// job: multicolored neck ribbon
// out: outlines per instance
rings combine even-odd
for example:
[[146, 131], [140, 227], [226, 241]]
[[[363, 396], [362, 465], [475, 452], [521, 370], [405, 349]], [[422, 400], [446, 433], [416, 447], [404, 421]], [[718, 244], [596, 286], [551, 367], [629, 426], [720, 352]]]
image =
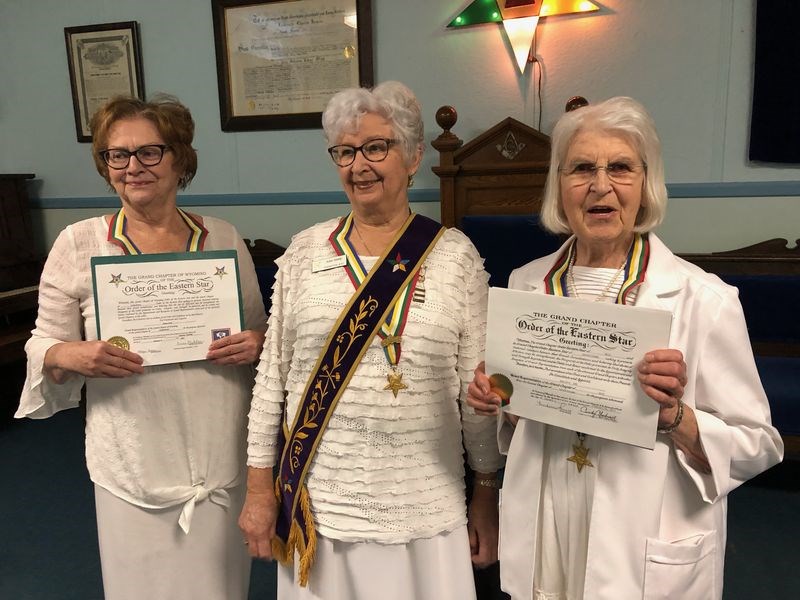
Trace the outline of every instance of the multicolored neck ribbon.
[[[419, 278], [419, 269], [408, 286], [404, 288], [378, 333], [387, 361], [394, 370], [398, 366], [401, 353], [401, 339], [407, 320], [412, 300]], [[367, 277], [367, 271], [350, 241], [350, 237], [354, 228], [353, 216], [351, 212], [347, 217], [341, 219], [339, 224], [329, 237], [329, 241], [338, 256], [345, 255], [347, 259], [345, 270], [354, 288], [358, 289]], [[408, 259], [399, 254], [387, 259], [394, 272], [400, 271], [405, 272], [410, 268]]]
[[[650, 247], [648, 234], [635, 233], [633, 241], [627, 255], [622, 285], [615, 300], [616, 304], [625, 304], [631, 292], [644, 281], [650, 255]], [[557, 260], [544, 279], [546, 294], [564, 296], [569, 296], [567, 282], [567, 274], [576, 249], [576, 240], [573, 241]]]
[[[107, 241], [114, 243], [122, 248], [123, 252], [127, 255], [135, 255], [142, 254], [136, 245], [127, 235], [127, 218], [125, 214], [124, 208], [121, 208], [110, 220]], [[191, 215], [179, 208], [176, 209], [186, 223], [190, 231], [186, 246], [186, 252], [193, 252], [202, 251], [206, 240], [208, 236], [208, 232], [198, 218]]]

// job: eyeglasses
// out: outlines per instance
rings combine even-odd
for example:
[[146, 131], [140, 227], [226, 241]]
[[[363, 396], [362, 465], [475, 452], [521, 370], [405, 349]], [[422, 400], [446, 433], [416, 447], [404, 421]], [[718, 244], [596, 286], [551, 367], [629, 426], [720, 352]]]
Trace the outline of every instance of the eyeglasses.
[[599, 166], [595, 164], [587, 162], [581, 162], [558, 170], [575, 185], [582, 185], [591, 182], [597, 175], [598, 171], [604, 170], [609, 180], [622, 185], [629, 185], [635, 182], [639, 174], [647, 168], [647, 164], [632, 164], [622, 161], [610, 162], [605, 166]]
[[162, 161], [164, 153], [170, 146], [160, 144], [144, 145], [132, 151], [119, 148], [114, 148], [101, 151], [98, 153], [103, 159], [109, 167], [118, 170], [125, 169], [129, 164], [131, 156], [135, 155], [139, 163], [144, 166], [156, 166]]
[[393, 139], [377, 138], [364, 143], [360, 146], [344, 145], [336, 145], [328, 148], [328, 152], [336, 165], [343, 167], [347, 167], [353, 163], [359, 150], [369, 162], [378, 162], [382, 161], [387, 157], [390, 146], [399, 142]]

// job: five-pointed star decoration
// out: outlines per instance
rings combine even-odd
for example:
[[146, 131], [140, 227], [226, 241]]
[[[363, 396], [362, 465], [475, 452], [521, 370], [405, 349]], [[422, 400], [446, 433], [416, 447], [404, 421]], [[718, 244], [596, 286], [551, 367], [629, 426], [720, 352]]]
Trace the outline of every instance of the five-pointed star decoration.
[[407, 389], [408, 387], [402, 380], [402, 373], [394, 369], [387, 375], [388, 384], [384, 388], [384, 390], [391, 390], [396, 398], [401, 389]]
[[448, 29], [490, 23], [502, 23], [515, 55], [520, 74], [524, 71], [539, 18], [567, 14], [598, 11], [600, 7], [588, 0], [474, 0], [448, 24]]
[[588, 458], [588, 454], [591, 448], [584, 446], [584, 438], [579, 433], [579, 445], [572, 445], [574, 454], [566, 460], [575, 463], [579, 474], [585, 466], [594, 467], [592, 463]]
[[409, 259], [403, 259], [398, 251], [395, 259], [389, 259], [388, 263], [393, 266], [392, 272], [401, 271], [406, 272], [406, 266], [409, 262]]
[[221, 267], [215, 267], [216, 269], [215, 275], [222, 279], [222, 277], [228, 274], [225, 270], [225, 266]]
[[123, 282], [122, 278], [122, 274], [116, 275], [112, 273], [111, 276], [111, 280], [107, 283], [114, 284], [116, 288], [119, 284]]

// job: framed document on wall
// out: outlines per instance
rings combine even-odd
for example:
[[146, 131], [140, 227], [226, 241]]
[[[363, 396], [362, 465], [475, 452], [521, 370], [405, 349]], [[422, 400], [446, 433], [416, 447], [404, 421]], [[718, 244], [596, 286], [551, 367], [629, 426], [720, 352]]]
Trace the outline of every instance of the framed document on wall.
[[144, 99], [144, 90], [140, 44], [137, 22], [120, 22], [85, 26], [69, 27], [64, 29], [78, 142], [91, 142], [90, 120], [95, 111], [113, 97], [119, 95], [130, 95]]
[[373, 85], [371, 14], [371, 0], [269, 0], [260, 2], [249, 0], [211, 0], [217, 63], [221, 125], [222, 131], [240, 131], [320, 128], [323, 109], [332, 95], [348, 87]]

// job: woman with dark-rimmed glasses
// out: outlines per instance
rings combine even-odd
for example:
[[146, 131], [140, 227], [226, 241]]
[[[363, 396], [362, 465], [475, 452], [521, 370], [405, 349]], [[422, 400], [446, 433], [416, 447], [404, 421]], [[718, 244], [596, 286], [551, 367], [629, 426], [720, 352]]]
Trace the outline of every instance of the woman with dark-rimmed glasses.
[[[351, 208], [346, 216], [320, 223], [297, 234], [279, 263], [267, 338], [258, 368], [250, 415], [247, 498], [240, 522], [253, 557], [280, 559], [277, 596], [282, 600], [406, 600], [410, 599], [475, 600], [472, 565], [483, 567], [497, 560], [497, 468], [501, 465], [493, 419], [477, 416], [463, 405], [471, 372], [482, 358], [488, 278], [476, 249], [463, 234], [410, 211], [407, 189], [420, 164], [423, 148], [423, 124], [420, 106], [412, 92], [399, 82], [386, 82], [373, 89], [351, 88], [333, 96], [322, 117], [331, 156]], [[469, 511], [465, 503], [463, 447], [477, 476]], [[272, 479], [273, 466], [278, 466], [277, 482]]]
[[[59, 235], [50, 252], [40, 282], [38, 319], [27, 346], [27, 378], [16, 417], [44, 418], [79, 404], [82, 385], [86, 385], [86, 454], [88, 471], [94, 484], [102, 572], [106, 600], [149, 598], [231, 600], [247, 598], [251, 562], [236, 523], [244, 497], [244, 452], [246, 420], [255, 363], [263, 344], [266, 316], [250, 254], [234, 227], [223, 221], [189, 213], [177, 207], [177, 192], [190, 184], [198, 164], [192, 144], [194, 123], [188, 109], [170, 96], [146, 102], [136, 98], [118, 97], [99, 109], [92, 119], [93, 154], [97, 170], [121, 199], [121, 208], [114, 214], [92, 218], [70, 225]], [[184, 252], [231, 249], [237, 250], [246, 331], [210, 341], [206, 360], [144, 367], [140, 354], [98, 339], [89, 259], [99, 256]]]

